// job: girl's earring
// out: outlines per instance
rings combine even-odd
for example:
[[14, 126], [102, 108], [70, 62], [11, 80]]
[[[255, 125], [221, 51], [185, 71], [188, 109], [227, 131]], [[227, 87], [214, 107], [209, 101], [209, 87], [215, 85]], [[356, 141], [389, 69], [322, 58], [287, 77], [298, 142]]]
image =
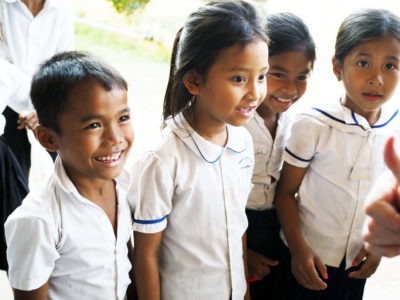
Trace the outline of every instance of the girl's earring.
[[190, 106], [193, 106], [196, 100], [196, 96], [194, 95], [193, 94], [190, 100]]

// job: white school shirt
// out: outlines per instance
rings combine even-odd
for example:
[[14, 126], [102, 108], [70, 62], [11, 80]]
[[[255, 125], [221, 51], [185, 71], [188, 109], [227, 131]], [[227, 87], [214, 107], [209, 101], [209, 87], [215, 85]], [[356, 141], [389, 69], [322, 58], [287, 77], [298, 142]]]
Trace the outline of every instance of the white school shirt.
[[307, 243], [320, 257], [324, 264], [335, 267], [339, 266], [342, 260], [346, 255], [346, 268], [349, 268], [363, 245], [362, 231], [365, 215], [363, 209], [364, 199], [379, 174], [385, 170], [383, 158], [383, 150], [384, 144], [389, 134], [399, 133], [400, 127], [400, 117], [397, 111], [383, 105], [379, 120], [371, 128], [366, 119], [341, 105], [338, 100], [325, 107], [313, 109], [306, 113], [301, 114], [300, 118], [292, 125], [292, 133], [284, 155], [285, 161], [292, 165], [303, 168], [308, 167], [307, 171], [298, 191], [298, 204], [301, 230]]
[[263, 119], [257, 112], [254, 116], [245, 126], [251, 134], [253, 140], [254, 148], [255, 164], [252, 179], [253, 188], [250, 194], [247, 204], [247, 209], [260, 210], [270, 209], [274, 207], [273, 201], [275, 196], [276, 186], [279, 179], [283, 163], [283, 152], [290, 134], [290, 128], [294, 118], [290, 112], [280, 113], [274, 140], [266, 126]]
[[21, 290], [35, 290], [48, 281], [49, 286], [47, 298], [52, 300], [101, 299], [107, 300], [116, 299], [125, 299], [127, 287], [130, 283], [129, 272], [131, 265], [128, 255], [127, 245], [132, 229], [132, 219], [126, 193], [126, 188], [129, 184], [129, 175], [123, 173], [116, 181], [116, 188], [118, 199], [118, 225], [116, 238], [112, 225], [104, 211], [98, 206], [80, 195], [66, 174], [60, 159], [56, 159], [54, 176], [50, 176], [45, 183], [40, 184], [40, 188], [30, 192], [19, 207], [10, 215], [5, 224], [5, 230], [7, 245], [7, 256], [9, 264], [9, 279], [12, 287]]
[[251, 137], [244, 127], [227, 126], [228, 142], [224, 148], [211, 143], [193, 131], [181, 115], [176, 118], [178, 126], [170, 119], [167, 124], [171, 132], [157, 149], [149, 153], [135, 165], [135, 184], [129, 193], [130, 198], [138, 202], [134, 215], [134, 231], [146, 233], [164, 232], [159, 255], [159, 261], [161, 284], [161, 298], [165, 300], [188, 299], [225, 299], [242, 300], [246, 291], [246, 282], [244, 270], [242, 238], [247, 228], [247, 220], [245, 212], [246, 201], [251, 188], [251, 177], [254, 161]]
[[33, 109], [31, 102], [29, 100], [30, 80], [28, 76], [24, 74], [16, 67], [8, 62], [4, 60], [0, 59], [0, 135], [2, 135], [4, 130], [5, 122], [5, 118], [1, 113], [8, 104], [17, 112], [22, 113], [23, 111]]
[[46, 0], [43, 8], [35, 18], [24, 3], [20, 0], [0, 0], [0, 4], [3, 10], [3, 29], [7, 44], [6, 48], [0, 50], [0, 57], [5, 59], [11, 62], [20, 68], [20, 70], [31, 76], [38, 68], [39, 64], [50, 58], [55, 54], [63, 51], [72, 50], [74, 46], [74, 22], [72, 10], [66, 1], [58, 0]]

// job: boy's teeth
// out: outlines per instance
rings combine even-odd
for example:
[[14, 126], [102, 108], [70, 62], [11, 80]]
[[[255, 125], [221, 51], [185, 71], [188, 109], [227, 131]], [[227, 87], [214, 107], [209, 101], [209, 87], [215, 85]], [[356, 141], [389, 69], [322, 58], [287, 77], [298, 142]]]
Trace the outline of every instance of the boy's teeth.
[[117, 160], [120, 157], [121, 153], [122, 152], [117, 152], [119, 153], [115, 153], [111, 155], [100, 157], [96, 158], [100, 161], [105, 162], [109, 162]]

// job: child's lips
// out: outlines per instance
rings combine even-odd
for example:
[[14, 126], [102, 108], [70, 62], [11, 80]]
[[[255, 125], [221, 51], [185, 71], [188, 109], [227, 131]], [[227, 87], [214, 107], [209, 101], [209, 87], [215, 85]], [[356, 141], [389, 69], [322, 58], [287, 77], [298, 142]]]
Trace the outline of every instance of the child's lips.
[[237, 111], [238, 112], [243, 115], [247, 117], [252, 116], [256, 108], [256, 106], [251, 106], [247, 107], [241, 107], [236, 109]]
[[367, 100], [372, 101], [377, 101], [382, 99], [383, 95], [378, 93], [374, 93], [366, 92], [368, 93], [363, 93], [363, 95]]

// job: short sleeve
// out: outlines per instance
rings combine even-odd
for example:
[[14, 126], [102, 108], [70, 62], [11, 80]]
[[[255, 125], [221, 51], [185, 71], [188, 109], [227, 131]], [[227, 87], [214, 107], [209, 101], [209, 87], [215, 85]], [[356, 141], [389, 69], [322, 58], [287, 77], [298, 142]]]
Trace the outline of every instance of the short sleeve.
[[172, 200], [174, 188], [174, 182], [170, 171], [167, 165], [154, 153], [152, 152], [145, 155], [143, 159], [133, 164], [133, 176], [128, 198], [129, 198], [130, 205], [133, 210], [134, 220], [134, 230], [139, 232], [148, 233], [154, 233], [162, 231], [166, 228], [168, 215], [171, 211], [172, 207]]
[[284, 151], [283, 158], [286, 162], [297, 167], [306, 168], [315, 156], [316, 148], [318, 141], [318, 129], [320, 121], [310, 117], [302, 115], [298, 117], [298, 118], [293, 124], [290, 137]]
[[32, 217], [14, 217], [13, 213], [5, 223], [5, 230], [7, 245], [7, 257], [9, 265], [9, 278], [11, 286], [16, 289], [23, 290], [31, 290], [39, 288], [48, 281], [53, 271], [56, 261], [60, 256], [56, 249], [54, 234], [49, 223], [40, 218]]

